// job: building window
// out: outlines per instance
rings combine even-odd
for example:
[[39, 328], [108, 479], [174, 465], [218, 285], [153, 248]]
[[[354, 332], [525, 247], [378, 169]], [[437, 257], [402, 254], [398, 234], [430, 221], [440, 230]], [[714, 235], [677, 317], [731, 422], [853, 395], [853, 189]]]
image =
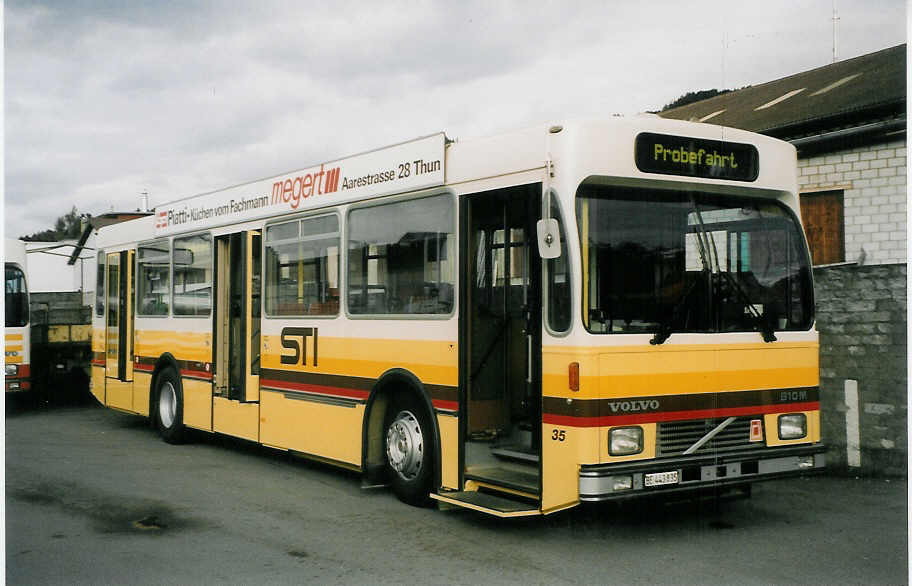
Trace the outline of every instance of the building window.
[[845, 262], [844, 213], [843, 190], [831, 191], [801, 194], [800, 201], [802, 220], [807, 236], [812, 259], [813, 265], [821, 265]]

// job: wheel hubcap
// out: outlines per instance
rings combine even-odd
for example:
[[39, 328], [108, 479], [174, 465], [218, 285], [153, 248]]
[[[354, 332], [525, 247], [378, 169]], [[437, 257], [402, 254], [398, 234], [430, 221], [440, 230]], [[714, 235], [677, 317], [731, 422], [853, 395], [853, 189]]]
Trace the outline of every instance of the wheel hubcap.
[[176, 393], [172, 382], [167, 382], [161, 387], [159, 398], [159, 415], [162, 425], [166, 428], [170, 428], [174, 422], [176, 414]]
[[410, 411], [401, 411], [396, 416], [387, 431], [387, 457], [392, 468], [405, 480], [410, 480], [416, 477], [421, 470], [423, 459], [423, 438], [420, 426], [416, 417]]

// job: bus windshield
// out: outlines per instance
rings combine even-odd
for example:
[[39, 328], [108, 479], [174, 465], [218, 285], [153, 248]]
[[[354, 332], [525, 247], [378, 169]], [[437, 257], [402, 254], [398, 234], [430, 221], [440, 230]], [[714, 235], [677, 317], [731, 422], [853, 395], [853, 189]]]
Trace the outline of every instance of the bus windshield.
[[25, 276], [23, 272], [17, 265], [5, 264], [5, 327], [20, 327], [25, 326], [28, 322], [28, 299]]
[[813, 299], [808, 256], [798, 221], [785, 205], [773, 200], [690, 192], [618, 187], [584, 184], [578, 191], [576, 204], [584, 270], [583, 317], [587, 329], [594, 333], [654, 333], [653, 343], [662, 343], [672, 332], [718, 332], [759, 331], [770, 342], [773, 330], [806, 330], [812, 325]]

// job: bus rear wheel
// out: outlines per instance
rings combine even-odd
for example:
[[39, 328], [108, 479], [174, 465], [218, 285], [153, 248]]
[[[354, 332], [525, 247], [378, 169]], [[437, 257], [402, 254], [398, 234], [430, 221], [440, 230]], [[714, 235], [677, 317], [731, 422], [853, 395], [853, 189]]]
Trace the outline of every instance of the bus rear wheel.
[[394, 492], [401, 501], [416, 506], [428, 505], [433, 469], [433, 452], [432, 429], [424, 409], [417, 406], [413, 400], [393, 405], [386, 425], [385, 448], [387, 464]]
[[182, 390], [179, 378], [173, 368], [169, 367], [161, 371], [157, 380], [155, 409], [153, 415], [156, 419], [157, 427], [160, 435], [166, 442], [174, 444], [182, 443], [185, 433], [185, 428], [183, 424], [183, 403]]

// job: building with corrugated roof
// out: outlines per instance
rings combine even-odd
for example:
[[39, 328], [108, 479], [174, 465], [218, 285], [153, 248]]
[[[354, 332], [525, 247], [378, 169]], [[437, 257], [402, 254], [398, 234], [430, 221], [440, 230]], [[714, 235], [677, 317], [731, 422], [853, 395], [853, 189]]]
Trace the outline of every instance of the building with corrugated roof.
[[790, 141], [797, 149], [802, 221], [806, 229], [814, 267], [821, 368], [822, 428], [824, 440], [831, 446], [830, 459], [837, 469], [906, 475], [907, 469], [907, 334], [906, 283], [907, 253], [906, 48], [904, 44], [660, 112], [663, 117], [698, 121], [750, 130]]
[[755, 131], [789, 141], [798, 148], [803, 215], [815, 265], [854, 262], [865, 264], [906, 263], [906, 48], [905, 44], [665, 111], [659, 114], [664, 117], [705, 122]]

